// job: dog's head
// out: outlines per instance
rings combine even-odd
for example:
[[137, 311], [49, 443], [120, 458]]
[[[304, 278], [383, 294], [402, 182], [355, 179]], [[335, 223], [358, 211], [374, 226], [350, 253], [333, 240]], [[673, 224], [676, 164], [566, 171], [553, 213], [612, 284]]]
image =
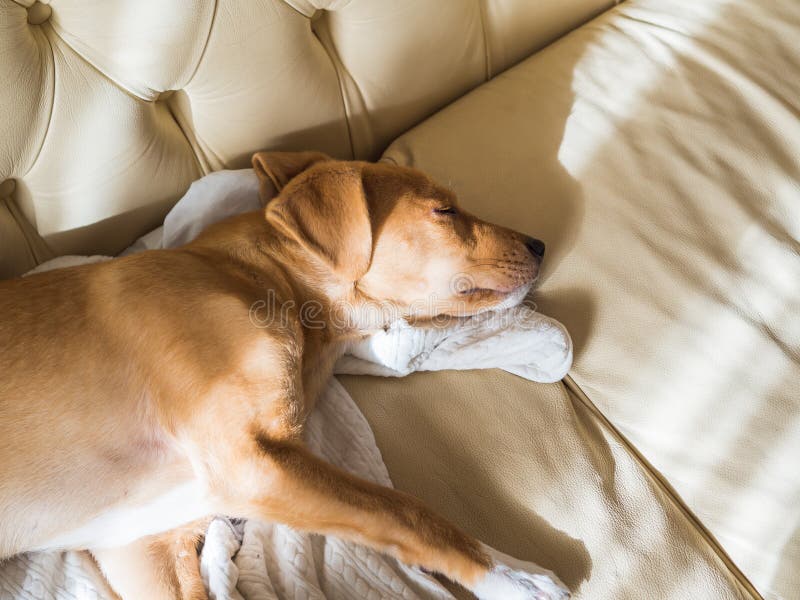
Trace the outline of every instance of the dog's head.
[[267, 220], [297, 245], [298, 250], [346, 290], [352, 290], [356, 298], [393, 308], [397, 317], [429, 318], [439, 315], [467, 316], [484, 310], [509, 307], [521, 301], [537, 277], [545, 246], [538, 240], [479, 219], [459, 208], [455, 194], [417, 170], [381, 163], [336, 161], [318, 153], [264, 153], [254, 155], [253, 164], [264, 186], [275, 186], [281, 193], [266, 206]]

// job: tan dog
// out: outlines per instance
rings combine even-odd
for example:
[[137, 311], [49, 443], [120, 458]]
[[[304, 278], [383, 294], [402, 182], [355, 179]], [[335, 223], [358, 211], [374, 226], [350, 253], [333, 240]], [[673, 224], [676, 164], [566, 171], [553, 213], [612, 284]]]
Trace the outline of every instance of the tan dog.
[[[351, 539], [458, 581], [482, 598], [561, 598], [567, 596], [551, 573], [526, 574], [496, 563], [483, 546], [409, 496], [356, 478], [311, 455], [301, 444], [302, 426], [346, 341], [402, 317], [424, 320], [442, 314], [459, 316], [518, 302], [536, 279], [543, 243], [460, 212], [453, 194], [417, 171], [381, 164], [335, 161], [316, 153], [258, 153], [252, 161], [261, 179], [283, 190], [264, 210], [225, 220], [182, 248], [147, 252], [107, 262], [55, 271], [0, 283], [0, 559], [29, 550], [89, 548], [122, 598], [205, 598], [194, 547], [205, 522], [191, 522], [215, 514], [281, 522], [297, 528]], [[253, 321], [253, 308], [269, 296], [280, 315], [266, 327]], [[307, 325], [303, 310], [314, 306], [313, 327]]]

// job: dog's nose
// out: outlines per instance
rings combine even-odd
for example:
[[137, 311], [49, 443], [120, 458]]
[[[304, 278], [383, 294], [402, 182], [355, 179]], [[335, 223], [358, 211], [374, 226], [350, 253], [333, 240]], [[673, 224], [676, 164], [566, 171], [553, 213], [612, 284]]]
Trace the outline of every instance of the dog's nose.
[[529, 237], [525, 243], [526, 248], [530, 251], [531, 254], [540, 259], [542, 259], [544, 255], [545, 251], [545, 244], [540, 240], [535, 238]]

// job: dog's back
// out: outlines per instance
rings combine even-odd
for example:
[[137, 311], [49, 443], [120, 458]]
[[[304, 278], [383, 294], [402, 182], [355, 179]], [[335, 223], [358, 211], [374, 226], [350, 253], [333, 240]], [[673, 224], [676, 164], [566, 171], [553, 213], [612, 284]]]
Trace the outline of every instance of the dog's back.
[[[193, 367], [194, 357], [179, 355], [191, 353], [198, 338], [207, 341], [215, 336], [205, 323], [214, 305], [236, 303], [236, 298], [225, 293], [223, 275], [198, 256], [184, 251], [157, 251], [113, 261], [47, 272], [0, 284], [0, 372], [5, 374], [0, 381], [0, 558], [40, 547], [80, 547], [86, 545], [99, 527], [104, 540], [114, 540], [112, 525], [121, 527], [120, 536], [136, 538], [137, 532], [124, 531], [133, 524], [123, 508], [150, 502], [192, 482], [192, 469], [165, 430], [153, 394], [161, 393], [157, 373]], [[98, 520], [110, 506], [123, 510], [114, 519]], [[208, 352], [226, 354], [217, 342], [208, 346]], [[182, 348], [181, 338], [193, 340], [191, 349]], [[219, 280], [220, 291], [214, 295], [214, 279]]]

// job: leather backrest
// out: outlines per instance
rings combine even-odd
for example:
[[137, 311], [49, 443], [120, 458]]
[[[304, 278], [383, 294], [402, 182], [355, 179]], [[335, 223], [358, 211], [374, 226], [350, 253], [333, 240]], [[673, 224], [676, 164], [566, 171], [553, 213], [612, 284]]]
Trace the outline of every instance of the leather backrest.
[[246, 166], [251, 153], [259, 149], [317, 149], [342, 158], [376, 158], [393, 138], [449, 102], [616, 2], [612, 0], [167, 0], [53, 0], [48, 4], [26, 0], [0, 0], [0, 269], [0, 276], [16, 275], [49, 256], [70, 253], [116, 253], [143, 232], [155, 226], [193, 180], [213, 170]]

